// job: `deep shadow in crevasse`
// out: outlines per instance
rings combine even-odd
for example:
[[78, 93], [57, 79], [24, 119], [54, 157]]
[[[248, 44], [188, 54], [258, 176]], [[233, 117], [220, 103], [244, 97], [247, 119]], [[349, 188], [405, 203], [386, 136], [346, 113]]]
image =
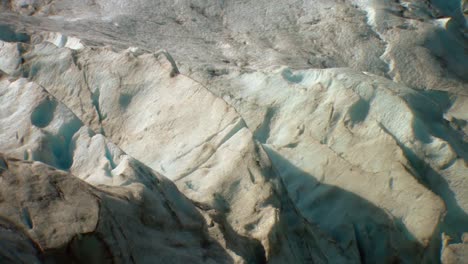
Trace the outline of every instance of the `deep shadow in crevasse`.
[[403, 99], [409, 104], [417, 118], [413, 118], [413, 130], [417, 139], [425, 143], [430, 143], [430, 137], [433, 136], [441, 139], [449, 144], [459, 157], [468, 162], [468, 143], [464, 139], [464, 135], [463, 131], [455, 130], [444, 117], [443, 114], [447, 112], [453, 104], [449, 93], [442, 91], [420, 91], [417, 93], [404, 94]]
[[382, 209], [374, 205], [367, 200], [355, 194], [338, 187], [318, 182], [314, 176], [307, 173], [297, 167], [277, 152], [265, 145], [264, 147], [283, 182], [293, 203], [301, 214], [310, 222], [316, 224], [333, 238], [343, 249], [357, 250], [362, 263], [420, 263], [424, 260], [438, 264], [439, 254], [438, 250], [425, 249], [406, 228], [400, 219], [397, 219]]
[[39, 161], [43, 162], [47, 164], [62, 170], [68, 170], [72, 166], [73, 162], [73, 152], [75, 148], [72, 138], [77, 131], [81, 128], [82, 124], [78, 119], [74, 119], [68, 123], [62, 125], [57, 134], [53, 134], [43, 130], [44, 135], [41, 139], [41, 143], [43, 147], [41, 148], [33, 154], [33, 159]]
[[29, 43], [30, 39], [30, 38], [27, 34], [18, 32], [15, 29], [8, 25], [2, 24], [0, 24], [0, 40], [7, 42], [18, 42]]
[[468, 49], [468, 34], [464, 33], [468, 28], [463, 29], [459, 21], [453, 18], [446, 23], [446, 28], [440, 28], [430, 33], [426, 39], [424, 46], [431, 51], [431, 52], [439, 61], [442, 67], [448, 71], [450, 78], [458, 79], [462, 82], [468, 81], [468, 53], [466, 52]]
[[38, 246], [29, 236], [26, 230], [25, 230], [15, 223], [11, 222], [11, 220], [7, 219], [0, 215], [0, 263], [38, 263], [40, 259], [40, 250]]
[[[458, 156], [466, 162], [468, 162], [468, 143], [463, 140], [463, 132], [455, 130], [444, 118], [442, 114], [446, 112], [451, 106], [452, 102], [448, 93], [440, 91], [421, 91], [418, 93], [405, 95], [404, 98], [413, 110], [417, 118], [414, 118], [413, 128], [416, 138], [424, 143], [430, 143], [431, 136], [439, 138], [448, 143]], [[452, 238], [452, 242], [460, 242], [461, 235], [468, 230], [468, 215], [458, 204], [455, 194], [451, 189], [446, 179], [421, 157], [419, 157], [416, 153], [388, 131], [386, 131], [397, 143], [403, 151], [405, 156], [408, 160], [416, 173], [415, 175], [420, 182], [443, 199], [447, 208], [447, 213], [441, 225], [441, 232], [444, 232]], [[450, 163], [446, 166], [450, 166], [454, 163]]]
[[31, 114], [30, 118], [33, 125], [40, 128], [44, 128], [45, 127], [53, 120], [55, 108], [57, 107], [57, 102], [48, 98], [47, 98], [43, 101], [37, 106], [35, 108]]

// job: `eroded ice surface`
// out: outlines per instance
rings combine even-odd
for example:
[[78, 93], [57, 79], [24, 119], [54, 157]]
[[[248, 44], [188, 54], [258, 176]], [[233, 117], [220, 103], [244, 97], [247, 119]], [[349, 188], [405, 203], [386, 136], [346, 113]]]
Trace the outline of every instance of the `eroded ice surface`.
[[162, 262], [227, 263], [466, 263], [466, 233], [468, 229], [468, 84], [466, 1], [382, 1], [378, 0], [332, 1], [102, 1], [2, 1], [0, 17], [0, 159], [0, 234], [0, 260], [8, 262], [56, 261], [70, 258], [77, 262], [104, 261], [147, 263]]

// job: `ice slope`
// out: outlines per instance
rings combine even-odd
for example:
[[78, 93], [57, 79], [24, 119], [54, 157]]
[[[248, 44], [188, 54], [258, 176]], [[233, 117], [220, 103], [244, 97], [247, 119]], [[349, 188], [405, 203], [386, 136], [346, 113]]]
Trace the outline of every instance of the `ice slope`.
[[[209, 86], [238, 110], [257, 139], [264, 144], [273, 163], [278, 168], [293, 200], [306, 214], [334, 230], [338, 227], [332, 223], [343, 213], [343, 222], [352, 221], [353, 216], [365, 218], [365, 214], [353, 214], [355, 206], [349, 205], [351, 201], [344, 195], [332, 195], [333, 191], [327, 186], [322, 188], [323, 183], [340, 187], [367, 199], [398, 219], [412, 235], [424, 243], [428, 243], [437, 224], [426, 222], [440, 216], [444, 206], [427, 188], [444, 198], [448, 211], [442, 230], [458, 238], [466, 229], [466, 144], [460, 132], [449, 126], [438, 111], [441, 107], [426, 94], [397, 85], [382, 78], [345, 70], [310, 70], [293, 72], [287, 68], [280, 68], [270, 72], [262, 72], [234, 74], [223, 79], [215, 80]], [[317, 208], [317, 203], [335, 198], [343, 207], [329, 214], [330, 219], [322, 215], [323, 211]], [[362, 219], [356, 219], [356, 223], [363, 223]], [[423, 227], [425, 221], [431, 228]], [[420, 233], [424, 229], [427, 234]]]
[[[2, 87], [1, 151], [23, 159], [39, 160], [60, 169], [67, 170], [92, 184], [114, 186], [150, 183], [157, 173], [139, 172], [138, 168], [148, 166], [170, 178], [205, 218], [209, 234], [220, 246], [218, 257], [234, 262], [306, 263], [311, 262], [354, 263], [401, 262], [420, 263], [463, 263], [464, 248], [461, 237], [468, 230], [467, 163], [467, 92], [466, 21], [459, 1], [145, 1], [100, 1], [91, 2], [51, 1], [11, 1], [2, 5], [1, 23], [0, 68], [3, 72]], [[27, 29], [28, 35], [14, 30]]]
[[[357, 262], [356, 258], [331, 242], [330, 237], [298, 215], [288, 198], [281, 193], [285, 191], [277, 178], [265, 153], [254, 142], [247, 129], [232, 137], [237, 138], [236, 145], [220, 143], [219, 149], [207, 163], [213, 163], [219, 167], [210, 173], [196, 171], [192, 177], [193, 181], [177, 182], [192, 201], [188, 201], [168, 180], [131, 157], [101, 134], [97, 134], [83, 124], [64, 104], [59, 102], [42, 87], [25, 79], [4, 75], [0, 83], [2, 114], [0, 121], [2, 132], [0, 140], [0, 151], [18, 159], [41, 161], [56, 168], [65, 170], [103, 191], [132, 193], [138, 203], [141, 199], [155, 206], [166, 212], [156, 212], [144, 207], [140, 209], [143, 219], [139, 222], [123, 224], [120, 229], [127, 230], [126, 224], [133, 225], [135, 229], [129, 230], [136, 237], [123, 239], [136, 246], [114, 247], [112, 240], [104, 242], [112, 249], [111, 258], [117, 261], [130, 262], [125, 252], [129, 251], [136, 262], [151, 262], [166, 255], [158, 254], [157, 246], [175, 247], [165, 253], [169, 255], [180, 255], [180, 263], [186, 256], [192, 256], [192, 262], [209, 262], [212, 256], [214, 262], [262, 262], [266, 260], [279, 263], [294, 261], [346, 261]], [[191, 237], [181, 235], [180, 240], [188, 239], [188, 242], [170, 242], [171, 238], [164, 238], [166, 242], [152, 242], [158, 234], [150, 231], [143, 239], [136, 235], [148, 225], [147, 221], [154, 222], [169, 221], [176, 225], [181, 221], [196, 232], [200, 247], [192, 251]], [[114, 214], [133, 214], [133, 208], [110, 208], [103, 217], [110, 217]], [[55, 244], [51, 248], [65, 247], [73, 236], [85, 232], [70, 230], [69, 238]], [[198, 164], [199, 160], [195, 158], [179, 165], [186, 169]], [[221, 168], [217, 161], [220, 157], [230, 159], [230, 163], [224, 162]], [[113, 230], [101, 230], [103, 236], [113, 236]], [[178, 237], [169, 227], [161, 230]], [[157, 243], [154, 247], [147, 249], [146, 243]], [[44, 244], [53, 238], [46, 237]], [[14, 206], [6, 201], [4, 206]], [[99, 249], [95, 254], [105, 254]], [[220, 244], [222, 249], [212, 248]], [[9, 213], [2, 217], [12, 218]], [[222, 169], [225, 174], [217, 176]], [[37, 211], [37, 217], [44, 217]], [[60, 257], [53, 253], [52, 258]], [[145, 152], [135, 152], [140, 155]]]

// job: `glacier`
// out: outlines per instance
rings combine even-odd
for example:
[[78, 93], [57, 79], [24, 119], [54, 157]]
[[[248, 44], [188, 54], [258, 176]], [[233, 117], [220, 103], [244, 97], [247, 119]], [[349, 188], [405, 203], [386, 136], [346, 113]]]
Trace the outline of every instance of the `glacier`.
[[34, 0], [1, 1], [0, 12], [0, 262], [10, 263], [372, 263], [466, 263], [468, 251], [468, 8], [466, 1], [381, 0], [253, 1], [210, 0], [206, 1]]

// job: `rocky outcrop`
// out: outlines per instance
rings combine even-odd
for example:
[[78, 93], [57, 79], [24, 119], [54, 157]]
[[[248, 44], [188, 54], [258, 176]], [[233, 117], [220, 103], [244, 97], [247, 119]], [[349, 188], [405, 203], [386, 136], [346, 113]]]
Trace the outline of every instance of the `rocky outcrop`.
[[[232, 260], [219, 244], [208, 236], [207, 227], [202, 217], [195, 208], [176, 193], [166, 194], [171, 188], [157, 190], [157, 186], [146, 188], [140, 184], [133, 184], [123, 187], [108, 188], [104, 187], [96, 188], [63, 171], [58, 170], [39, 162], [23, 161], [1, 156], [1, 220], [0, 229], [6, 236], [2, 236], [0, 258], [6, 263], [32, 262], [39, 260], [49, 263], [61, 263], [65, 261], [73, 261], [79, 263], [151, 263], [156, 259], [166, 262], [205, 262], [228, 263]], [[165, 187], [170, 183], [158, 183]]]

